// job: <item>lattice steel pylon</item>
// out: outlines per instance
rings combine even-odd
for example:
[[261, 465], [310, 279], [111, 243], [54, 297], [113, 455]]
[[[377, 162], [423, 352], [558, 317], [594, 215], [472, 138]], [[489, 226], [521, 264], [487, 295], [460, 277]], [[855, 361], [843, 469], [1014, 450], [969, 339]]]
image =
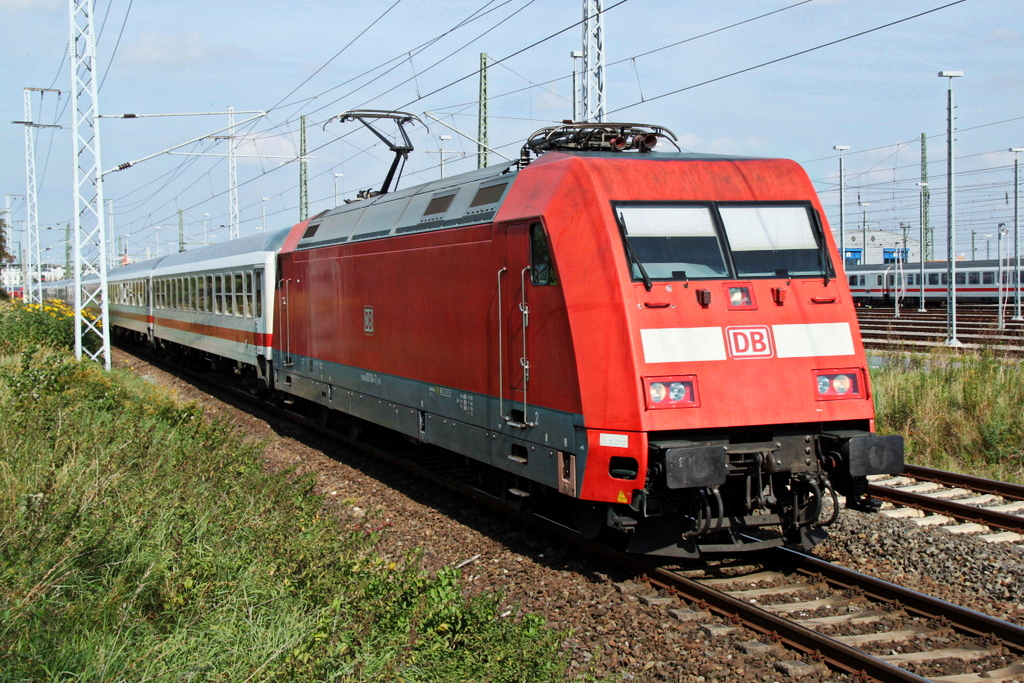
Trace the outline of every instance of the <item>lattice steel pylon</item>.
[[487, 72], [488, 66], [488, 53], [480, 53], [480, 65], [478, 119], [478, 131], [477, 138], [478, 142], [477, 155], [478, 160], [477, 169], [487, 168], [488, 162], [488, 76]]
[[[111, 368], [107, 283], [106, 242], [103, 200], [100, 135], [98, 124], [98, 74], [93, 8], [93, 0], [69, 0], [70, 25], [69, 54], [71, 81], [71, 102], [74, 154], [74, 231], [75, 235], [74, 262], [75, 355], [80, 361], [83, 354], [93, 360], [102, 360], [106, 369]], [[99, 337], [99, 344], [91, 344], [90, 335]], [[91, 275], [97, 277], [87, 282]]]
[[603, 0], [583, 0], [583, 49], [582, 112], [582, 120], [586, 122], [604, 122], [607, 108], [605, 93], [603, 22]]

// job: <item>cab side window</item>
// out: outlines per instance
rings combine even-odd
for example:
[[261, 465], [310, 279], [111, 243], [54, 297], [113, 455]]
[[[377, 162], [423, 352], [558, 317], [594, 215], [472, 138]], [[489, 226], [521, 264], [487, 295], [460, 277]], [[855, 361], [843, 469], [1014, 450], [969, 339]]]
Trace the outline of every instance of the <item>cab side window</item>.
[[548, 241], [542, 225], [534, 222], [530, 229], [531, 255], [531, 281], [533, 285], [544, 286], [558, 284], [557, 276]]

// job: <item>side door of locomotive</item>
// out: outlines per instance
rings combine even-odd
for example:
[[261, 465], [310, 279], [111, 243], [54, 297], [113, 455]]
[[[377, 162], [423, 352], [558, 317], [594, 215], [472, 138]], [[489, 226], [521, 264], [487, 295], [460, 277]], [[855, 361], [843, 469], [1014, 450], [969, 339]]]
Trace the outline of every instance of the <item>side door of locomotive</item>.
[[505, 230], [505, 262], [498, 275], [501, 319], [499, 337], [501, 409], [502, 417], [511, 425], [526, 428], [537, 424], [537, 410], [531, 408], [531, 395], [537, 396], [538, 381], [536, 360], [544, 351], [538, 343], [539, 316], [546, 307], [544, 287], [557, 283], [554, 266], [543, 225], [538, 221], [511, 224]]

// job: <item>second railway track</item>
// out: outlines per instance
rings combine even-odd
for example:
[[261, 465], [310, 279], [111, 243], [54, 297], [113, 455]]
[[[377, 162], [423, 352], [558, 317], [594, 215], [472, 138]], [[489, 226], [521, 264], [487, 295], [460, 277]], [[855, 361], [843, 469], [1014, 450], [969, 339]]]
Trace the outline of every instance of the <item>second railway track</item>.
[[[868, 488], [872, 496], [900, 507], [922, 511], [921, 522], [935, 524], [955, 524], [960, 521], [1007, 532], [992, 540], [1024, 541], [1024, 486], [995, 481], [933, 469], [907, 465], [901, 477], [876, 479]], [[986, 531], [980, 527], [977, 531]]]

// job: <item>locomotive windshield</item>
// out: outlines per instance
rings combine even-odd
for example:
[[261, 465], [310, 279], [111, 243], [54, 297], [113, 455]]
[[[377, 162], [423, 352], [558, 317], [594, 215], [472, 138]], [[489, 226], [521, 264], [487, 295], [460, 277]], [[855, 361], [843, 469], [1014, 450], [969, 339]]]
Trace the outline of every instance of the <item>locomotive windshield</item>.
[[672, 280], [765, 277], [831, 277], [831, 268], [817, 222], [812, 220], [812, 208], [805, 204], [784, 204], [742, 203], [694, 205], [690, 204], [616, 204], [616, 216], [625, 241], [626, 252], [634, 280]]
[[641, 278], [643, 270], [653, 279], [673, 279], [726, 277], [728, 272], [710, 208], [706, 206], [636, 206], [618, 208], [620, 223], [636, 257], [631, 264], [635, 278]]

